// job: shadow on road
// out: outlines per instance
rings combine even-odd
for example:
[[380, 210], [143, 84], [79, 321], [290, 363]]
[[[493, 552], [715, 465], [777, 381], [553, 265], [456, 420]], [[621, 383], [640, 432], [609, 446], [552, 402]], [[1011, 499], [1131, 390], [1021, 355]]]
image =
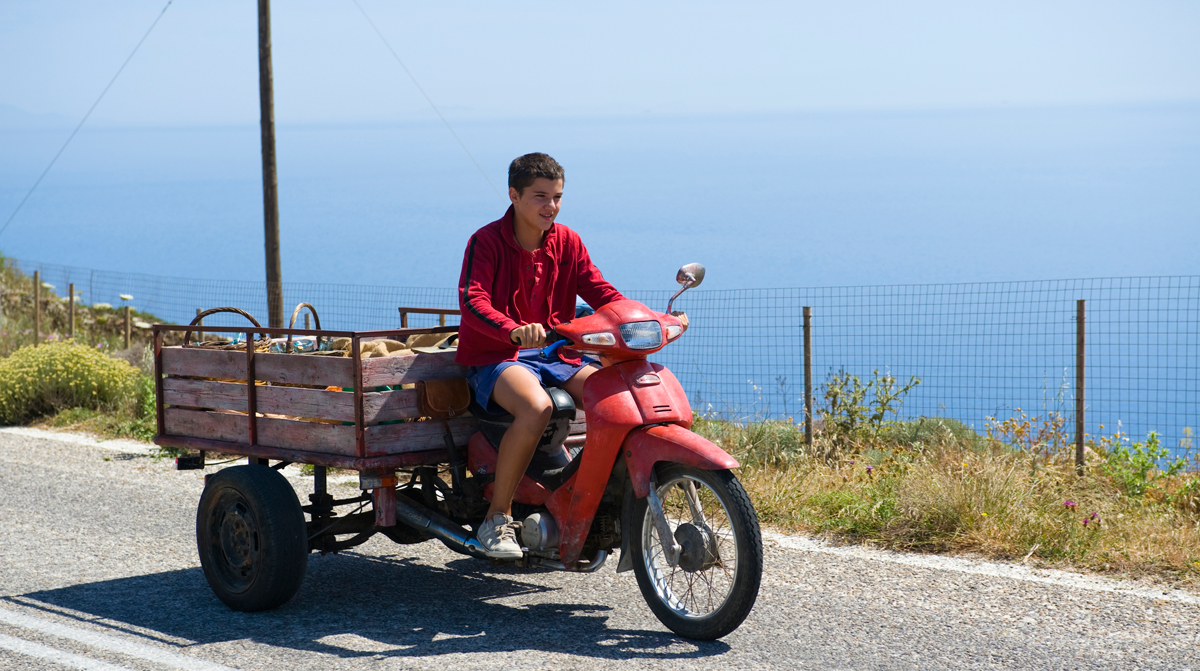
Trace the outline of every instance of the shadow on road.
[[[557, 589], [523, 581], [529, 570], [493, 566], [472, 558], [453, 561], [443, 567], [424, 565], [411, 560], [346, 554], [311, 558], [305, 581], [297, 597], [277, 610], [261, 613], [237, 613], [215, 599], [199, 567], [30, 593], [12, 598], [13, 602], [87, 618], [103, 618], [107, 626], [176, 644], [186, 641], [202, 644], [248, 639], [268, 645], [347, 657], [417, 657], [442, 654], [534, 650], [608, 659], [650, 658], [681, 659], [720, 655], [730, 649], [723, 642], [697, 643], [666, 632], [608, 627], [608, 606], [557, 602], [552, 598]], [[532, 595], [537, 603], [513, 606], [495, 600]], [[593, 575], [592, 580], [612, 579]]]

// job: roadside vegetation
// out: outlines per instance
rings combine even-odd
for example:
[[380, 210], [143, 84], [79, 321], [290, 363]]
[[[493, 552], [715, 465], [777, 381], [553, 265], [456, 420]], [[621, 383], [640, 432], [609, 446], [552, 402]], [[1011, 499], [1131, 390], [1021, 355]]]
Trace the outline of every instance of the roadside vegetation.
[[764, 525], [880, 547], [919, 552], [968, 553], [1045, 567], [1084, 568], [1106, 573], [1146, 576], [1195, 585], [1200, 575], [1200, 464], [1173, 459], [1154, 433], [1137, 440], [1116, 429], [1108, 435], [1087, 439], [1084, 477], [1076, 476], [1074, 454], [1061, 414], [1053, 413], [988, 421], [982, 434], [955, 420], [941, 418], [895, 419], [905, 386], [883, 375], [866, 384], [840, 373], [828, 381], [812, 448], [805, 444], [803, 425], [789, 421], [730, 422], [700, 417], [692, 428], [733, 453], [742, 465], [739, 474]]
[[[1173, 459], [1155, 434], [1130, 438], [1117, 427], [1104, 436], [1089, 437], [1084, 478], [1077, 477], [1063, 417], [1055, 412], [988, 421], [981, 433], [955, 420], [940, 418], [898, 419], [905, 394], [921, 382], [877, 373], [869, 381], [839, 371], [824, 384], [813, 445], [806, 445], [802, 424], [791, 420], [738, 422], [698, 416], [693, 428], [734, 454], [742, 464], [739, 473], [765, 526], [905, 551], [967, 553], [1043, 566], [1084, 568], [1107, 573], [1146, 576], [1195, 585], [1200, 578], [1200, 464]], [[76, 339], [65, 339], [65, 304], [48, 288], [43, 295], [51, 318], [44, 322], [45, 344], [32, 347], [32, 281], [0, 260], [0, 424], [26, 424], [149, 441], [155, 433], [152, 360], [144, 337], [123, 350], [120, 332], [108, 327], [111, 307], [77, 308]], [[142, 320], [157, 321], [152, 315], [137, 313]]]

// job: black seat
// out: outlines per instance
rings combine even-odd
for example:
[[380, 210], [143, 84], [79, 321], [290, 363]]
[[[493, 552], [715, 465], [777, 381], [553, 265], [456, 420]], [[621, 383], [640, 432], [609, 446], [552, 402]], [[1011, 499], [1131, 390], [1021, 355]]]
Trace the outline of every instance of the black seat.
[[[576, 414], [575, 405], [569, 393], [560, 388], [545, 388], [551, 399], [553, 408], [550, 421], [538, 444], [525, 473], [548, 488], [555, 489], [568, 479], [578, 467], [579, 455], [572, 460], [563, 448], [563, 443], [569, 433], [570, 425]], [[471, 393], [470, 413], [480, 420], [480, 430], [493, 448], [498, 450], [502, 438], [515, 419], [511, 414], [506, 412], [494, 413], [489, 412], [479, 404], [472, 388]]]

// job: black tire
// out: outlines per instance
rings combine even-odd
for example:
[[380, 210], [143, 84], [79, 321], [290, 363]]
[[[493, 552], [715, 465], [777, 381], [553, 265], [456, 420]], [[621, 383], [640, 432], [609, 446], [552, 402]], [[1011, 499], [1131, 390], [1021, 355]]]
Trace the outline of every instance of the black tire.
[[[637, 582], [647, 604], [664, 625], [682, 637], [699, 640], [714, 640], [729, 634], [745, 620], [756, 601], [761, 581], [763, 558], [761, 535], [756, 514], [748, 496], [734, 475], [727, 470], [708, 471], [675, 464], [665, 464], [658, 467], [659, 493], [668, 522], [677, 540], [684, 536], [686, 540], [707, 539], [703, 544], [689, 543], [690, 549], [676, 567], [671, 567], [663, 556], [656, 529], [649, 511], [648, 497], [636, 500], [633, 512], [630, 545]], [[683, 485], [690, 481], [695, 488], [707, 523], [697, 526], [689, 513], [681, 514], [681, 506], [688, 506]], [[707, 548], [697, 554], [696, 547]]]
[[244, 465], [224, 469], [210, 476], [198, 506], [196, 523], [198, 552], [205, 577], [218, 598], [234, 610], [248, 612], [268, 610], [279, 606], [293, 597], [303, 581], [309, 552], [304, 515], [293, 488], [280, 473], [266, 466]]

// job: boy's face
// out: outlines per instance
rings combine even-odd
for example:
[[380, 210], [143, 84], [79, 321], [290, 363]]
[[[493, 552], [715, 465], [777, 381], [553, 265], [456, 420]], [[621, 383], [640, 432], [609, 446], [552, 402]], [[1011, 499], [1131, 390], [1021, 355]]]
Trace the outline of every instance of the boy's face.
[[553, 180], [539, 177], [520, 193], [514, 188], [510, 188], [509, 195], [514, 208], [514, 216], [518, 225], [530, 229], [535, 228], [543, 232], [548, 231], [560, 210], [564, 180]]

